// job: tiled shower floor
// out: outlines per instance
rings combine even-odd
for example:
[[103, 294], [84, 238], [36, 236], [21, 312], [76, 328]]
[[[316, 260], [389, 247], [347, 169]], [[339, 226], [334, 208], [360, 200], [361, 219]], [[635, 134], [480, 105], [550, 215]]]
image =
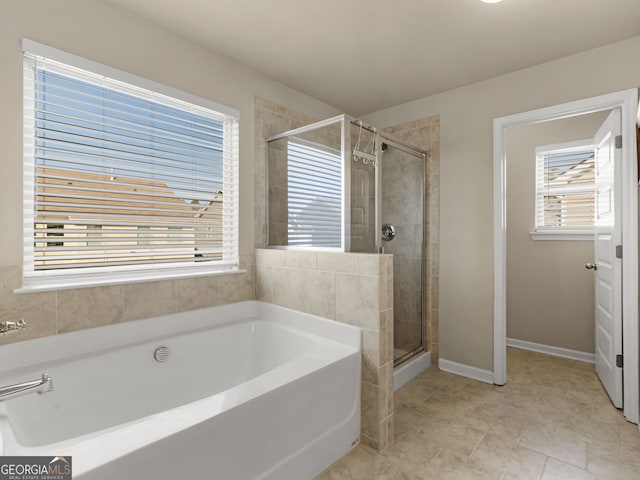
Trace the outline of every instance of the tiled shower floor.
[[360, 445], [321, 475], [317, 480], [512, 480], [517, 479], [548, 480], [640, 480], [640, 438], [638, 427], [625, 421], [621, 412], [613, 407], [595, 375], [593, 365], [510, 348], [508, 352], [508, 384], [501, 388], [438, 371], [433, 368], [419, 376], [395, 394], [395, 443], [379, 453]]

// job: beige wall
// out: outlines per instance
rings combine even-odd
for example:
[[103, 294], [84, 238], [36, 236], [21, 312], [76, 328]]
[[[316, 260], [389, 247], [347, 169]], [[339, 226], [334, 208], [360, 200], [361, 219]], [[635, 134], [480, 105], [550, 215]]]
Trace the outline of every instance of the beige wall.
[[592, 138], [599, 127], [606, 118], [608, 111], [598, 113], [538, 124], [511, 127], [507, 132], [506, 142], [507, 152], [507, 337], [532, 342], [590, 353], [594, 353], [594, 296], [593, 273], [584, 268], [584, 264], [593, 260], [593, 241], [533, 241], [530, 236], [535, 224], [535, 147]]
[[493, 357], [493, 199], [492, 121], [496, 117], [640, 86], [640, 36], [631, 39], [418, 100], [368, 115], [364, 119], [380, 128], [440, 113], [441, 134], [440, 139], [440, 353], [441, 358], [492, 371]]

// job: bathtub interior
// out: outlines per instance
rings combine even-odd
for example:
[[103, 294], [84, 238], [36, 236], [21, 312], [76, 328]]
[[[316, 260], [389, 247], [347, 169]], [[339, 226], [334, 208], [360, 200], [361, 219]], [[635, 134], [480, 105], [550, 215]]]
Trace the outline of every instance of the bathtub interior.
[[[87, 474], [86, 480], [111, 480], [115, 478], [150, 478], [167, 480], [178, 478], [212, 478], [242, 480], [311, 480], [349, 451], [358, 439], [360, 427], [359, 407], [360, 403], [359, 386], [353, 383], [360, 370], [360, 355], [356, 353], [292, 381], [275, 390], [271, 390], [222, 414], [212, 417], [169, 435], [152, 444], [133, 446], [115, 462], [104, 462]], [[157, 461], [171, 457], [171, 462]], [[85, 476], [79, 475], [78, 480], [85, 480]], [[125, 440], [132, 443], [128, 434]], [[99, 453], [104, 458], [104, 450]]]
[[[55, 390], [49, 393], [28, 395], [0, 403], [0, 434], [22, 447], [42, 447], [89, 436], [98, 431], [107, 431], [123, 424], [150, 418], [201, 399], [215, 398], [208, 408], [220, 411], [234, 407], [237, 397], [260, 390], [261, 382], [276, 381], [281, 374], [302, 375], [310, 358], [325, 355], [332, 349], [331, 355], [345, 356], [354, 351], [335, 341], [320, 342], [317, 333], [298, 330], [287, 324], [287, 312], [275, 312], [265, 306], [245, 305], [244, 320], [220, 321], [213, 329], [202, 326], [210, 323], [200, 311], [192, 315], [194, 329], [185, 333], [182, 327], [180, 335], [163, 333], [150, 340], [132, 332], [132, 342], [90, 353], [82, 352], [49, 362], [42, 358], [29, 367], [0, 372], [0, 383], [4, 385], [37, 378], [45, 371], [54, 379]], [[169, 347], [172, 355], [167, 362], [159, 363], [153, 357], [154, 349], [161, 345]], [[62, 335], [62, 344], [75, 345], [82, 341], [85, 331]], [[126, 324], [102, 328], [102, 336], [121, 336]], [[284, 322], [273, 322], [274, 316], [283, 316]], [[168, 324], [175, 324], [176, 318], [168, 318]], [[131, 322], [134, 331], [136, 322]]]
[[[26, 446], [41, 446], [115, 426], [223, 392], [277, 368], [313, 347], [314, 340], [268, 322], [247, 321], [217, 329], [200, 331], [170, 339], [164, 339], [132, 347], [125, 347], [77, 360], [49, 365], [46, 372], [54, 379], [54, 391], [43, 394], [26, 395], [0, 404], [0, 414], [6, 417], [19, 443]], [[172, 356], [165, 362], [157, 362], [152, 354], [160, 345], [169, 347]], [[33, 372], [32, 377], [37, 379], [41, 372]]]

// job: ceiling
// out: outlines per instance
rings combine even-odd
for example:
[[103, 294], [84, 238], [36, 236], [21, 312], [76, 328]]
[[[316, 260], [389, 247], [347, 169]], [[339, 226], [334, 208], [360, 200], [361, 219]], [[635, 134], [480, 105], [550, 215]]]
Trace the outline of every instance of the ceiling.
[[477, 0], [124, 0], [104, 0], [148, 19], [211, 49], [262, 72], [270, 77], [353, 115], [361, 115], [613, 42], [640, 35], [640, 0], [508, 0], [495, 4], [486, 4]]

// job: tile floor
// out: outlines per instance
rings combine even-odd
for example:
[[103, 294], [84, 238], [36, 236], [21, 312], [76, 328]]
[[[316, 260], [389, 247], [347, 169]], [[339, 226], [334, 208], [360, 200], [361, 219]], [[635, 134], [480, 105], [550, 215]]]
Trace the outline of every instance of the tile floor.
[[596, 376], [593, 365], [521, 350], [508, 348], [508, 384], [502, 387], [493, 386], [436, 370], [432, 368], [395, 393], [395, 443], [379, 453], [360, 445], [322, 474], [316, 480], [510, 480], [519, 479], [546, 480], [623, 480], [640, 479], [640, 438], [638, 427], [625, 421], [621, 412], [613, 407]]

